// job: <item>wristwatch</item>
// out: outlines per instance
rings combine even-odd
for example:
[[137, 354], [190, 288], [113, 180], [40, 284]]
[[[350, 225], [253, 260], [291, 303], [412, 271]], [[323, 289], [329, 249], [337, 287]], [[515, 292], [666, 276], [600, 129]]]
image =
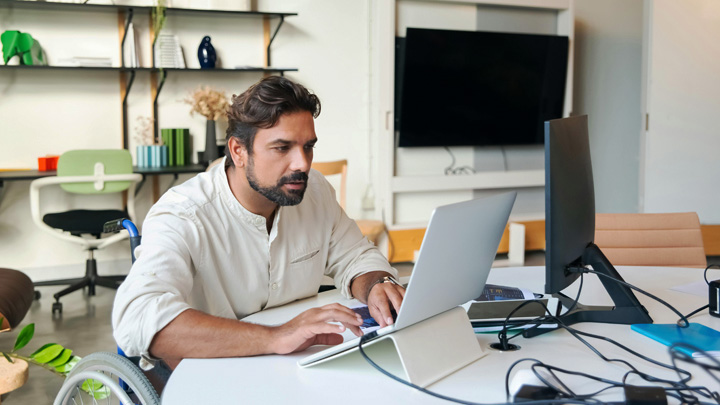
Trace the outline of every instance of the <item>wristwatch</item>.
[[370, 287], [367, 291], [368, 291], [368, 295], [374, 286], [378, 284], [385, 283], [390, 283], [398, 286], [403, 287], [396, 279], [390, 276], [385, 276], [375, 281]]

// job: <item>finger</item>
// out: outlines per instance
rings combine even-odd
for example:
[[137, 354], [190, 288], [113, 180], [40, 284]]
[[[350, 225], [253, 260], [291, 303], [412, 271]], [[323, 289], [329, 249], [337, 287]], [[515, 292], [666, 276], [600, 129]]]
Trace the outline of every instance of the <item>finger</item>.
[[388, 297], [392, 306], [395, 310], [396, 313], [399, 313], [402, 302], [404, 297], [400, 293], [398, 288], [392, 288], [388, 293]]
[[[373, 295], [372, 305], [376, 308], [379, 313], [380, 319], [387, 325], [392, 325], [394, 321], [393, 321], [386, 293], [384, 288]], [[382, 322], [378, 321], [379, 325]], [[379, 318], [374, 318], [377, 320]]]
[[370, 314], [375, 320], [378, 324], [380, 328], [387, 326], [387, 324], [383, 319], [382, 314], [377, 310], [375, 306], [369, 306], [369, 310]]
[[358, 321], [353, 323], [355, 325], [361, 325], [363, 322], [362, 316], [351, 309], [345, 306], [335, 303], [336, 304], [331, 304], [321, 307], [324, 311], [338, 311], [356, 319]]
[[344, 325], [355, 335], [359, 337], [363, 335], [363, 333], [360, 327], [355, 325], [348, 324]]
[[310, 338], [314, 335], [326, 334], [331, 333], [341, 333], [345, 332], [346, 328], [345, 324], [339, 323], [328, 323], [331, 321], [318, 321], [313, 323], [305, 325], [303, 328], [307, 333], [305, 334], [306, 338]]
[[399, 286], [396, 289], [402, 297], [404, 299], [406, 291], [407, 290], [403, 287]]
[[321, 321], [330, 322], [338, 322], [355, 325], [356, 326], [362, 325], [363, 321], [361, 316], [352, 311], [348, 314], [347, 312], [333, 309], [326, 309], [317, 314], [317, 320]]

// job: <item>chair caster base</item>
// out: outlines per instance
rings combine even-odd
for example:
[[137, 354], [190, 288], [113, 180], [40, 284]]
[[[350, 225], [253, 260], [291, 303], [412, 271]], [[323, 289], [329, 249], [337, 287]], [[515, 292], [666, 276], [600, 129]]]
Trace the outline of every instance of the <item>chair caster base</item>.
[[58, 315], [61, 315], [62, 313], [62, 307], [63, 309], [62, 303], [58, 302], [56, 302], [52, 304], [52, 313], [54, 316], [57, 310]]

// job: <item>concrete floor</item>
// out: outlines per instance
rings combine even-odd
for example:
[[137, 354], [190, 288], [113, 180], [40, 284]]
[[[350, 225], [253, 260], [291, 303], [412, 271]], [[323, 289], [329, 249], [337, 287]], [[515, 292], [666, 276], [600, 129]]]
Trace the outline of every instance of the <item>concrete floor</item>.
[[[51, 311], [54, 293], [64, 288], [63, 286], [38, 288], [42, 295], [40, 301], [34, 301], [30, 310], [19, 327], [11, 332], [0, 334], [0, 349], [11, 350], [18, 334], [24, 325], [35, 323], [35, 335], [27, 346], [19, 351], [22, 355], [29, 355], [46, 343], [56, 343], [73, 350], [73, 354], [82, 357], [98, 351], [116, 351], [116, 345], [112, 337], [111, 312], [115, 291], [96, 286], [96, 296], [88, 297], [86, 293], [76, 292], [62, 298], [63, 312], [61, 316], [53, 318]], [[51, 404], [60, 388], [64, 380], [51, 372], [31, 364], [29, 368], [29, 379], [24, 386], [10, 393], [7, 397], [3, 396], [3, 405], [26, 404]]]

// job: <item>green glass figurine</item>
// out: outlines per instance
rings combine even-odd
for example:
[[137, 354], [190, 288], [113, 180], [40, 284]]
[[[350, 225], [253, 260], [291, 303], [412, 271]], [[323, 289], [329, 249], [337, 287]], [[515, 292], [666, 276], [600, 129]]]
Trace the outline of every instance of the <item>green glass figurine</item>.
[[22, 65], [47, 65], [45, 59], [43, 50], [38, 41], [32, 38], [30, 34], [17, 31], [9, 30], [0, 34], [0, 43], [2, 43], [3, 60], [5, 65], [13, 56], [18, 55]]

